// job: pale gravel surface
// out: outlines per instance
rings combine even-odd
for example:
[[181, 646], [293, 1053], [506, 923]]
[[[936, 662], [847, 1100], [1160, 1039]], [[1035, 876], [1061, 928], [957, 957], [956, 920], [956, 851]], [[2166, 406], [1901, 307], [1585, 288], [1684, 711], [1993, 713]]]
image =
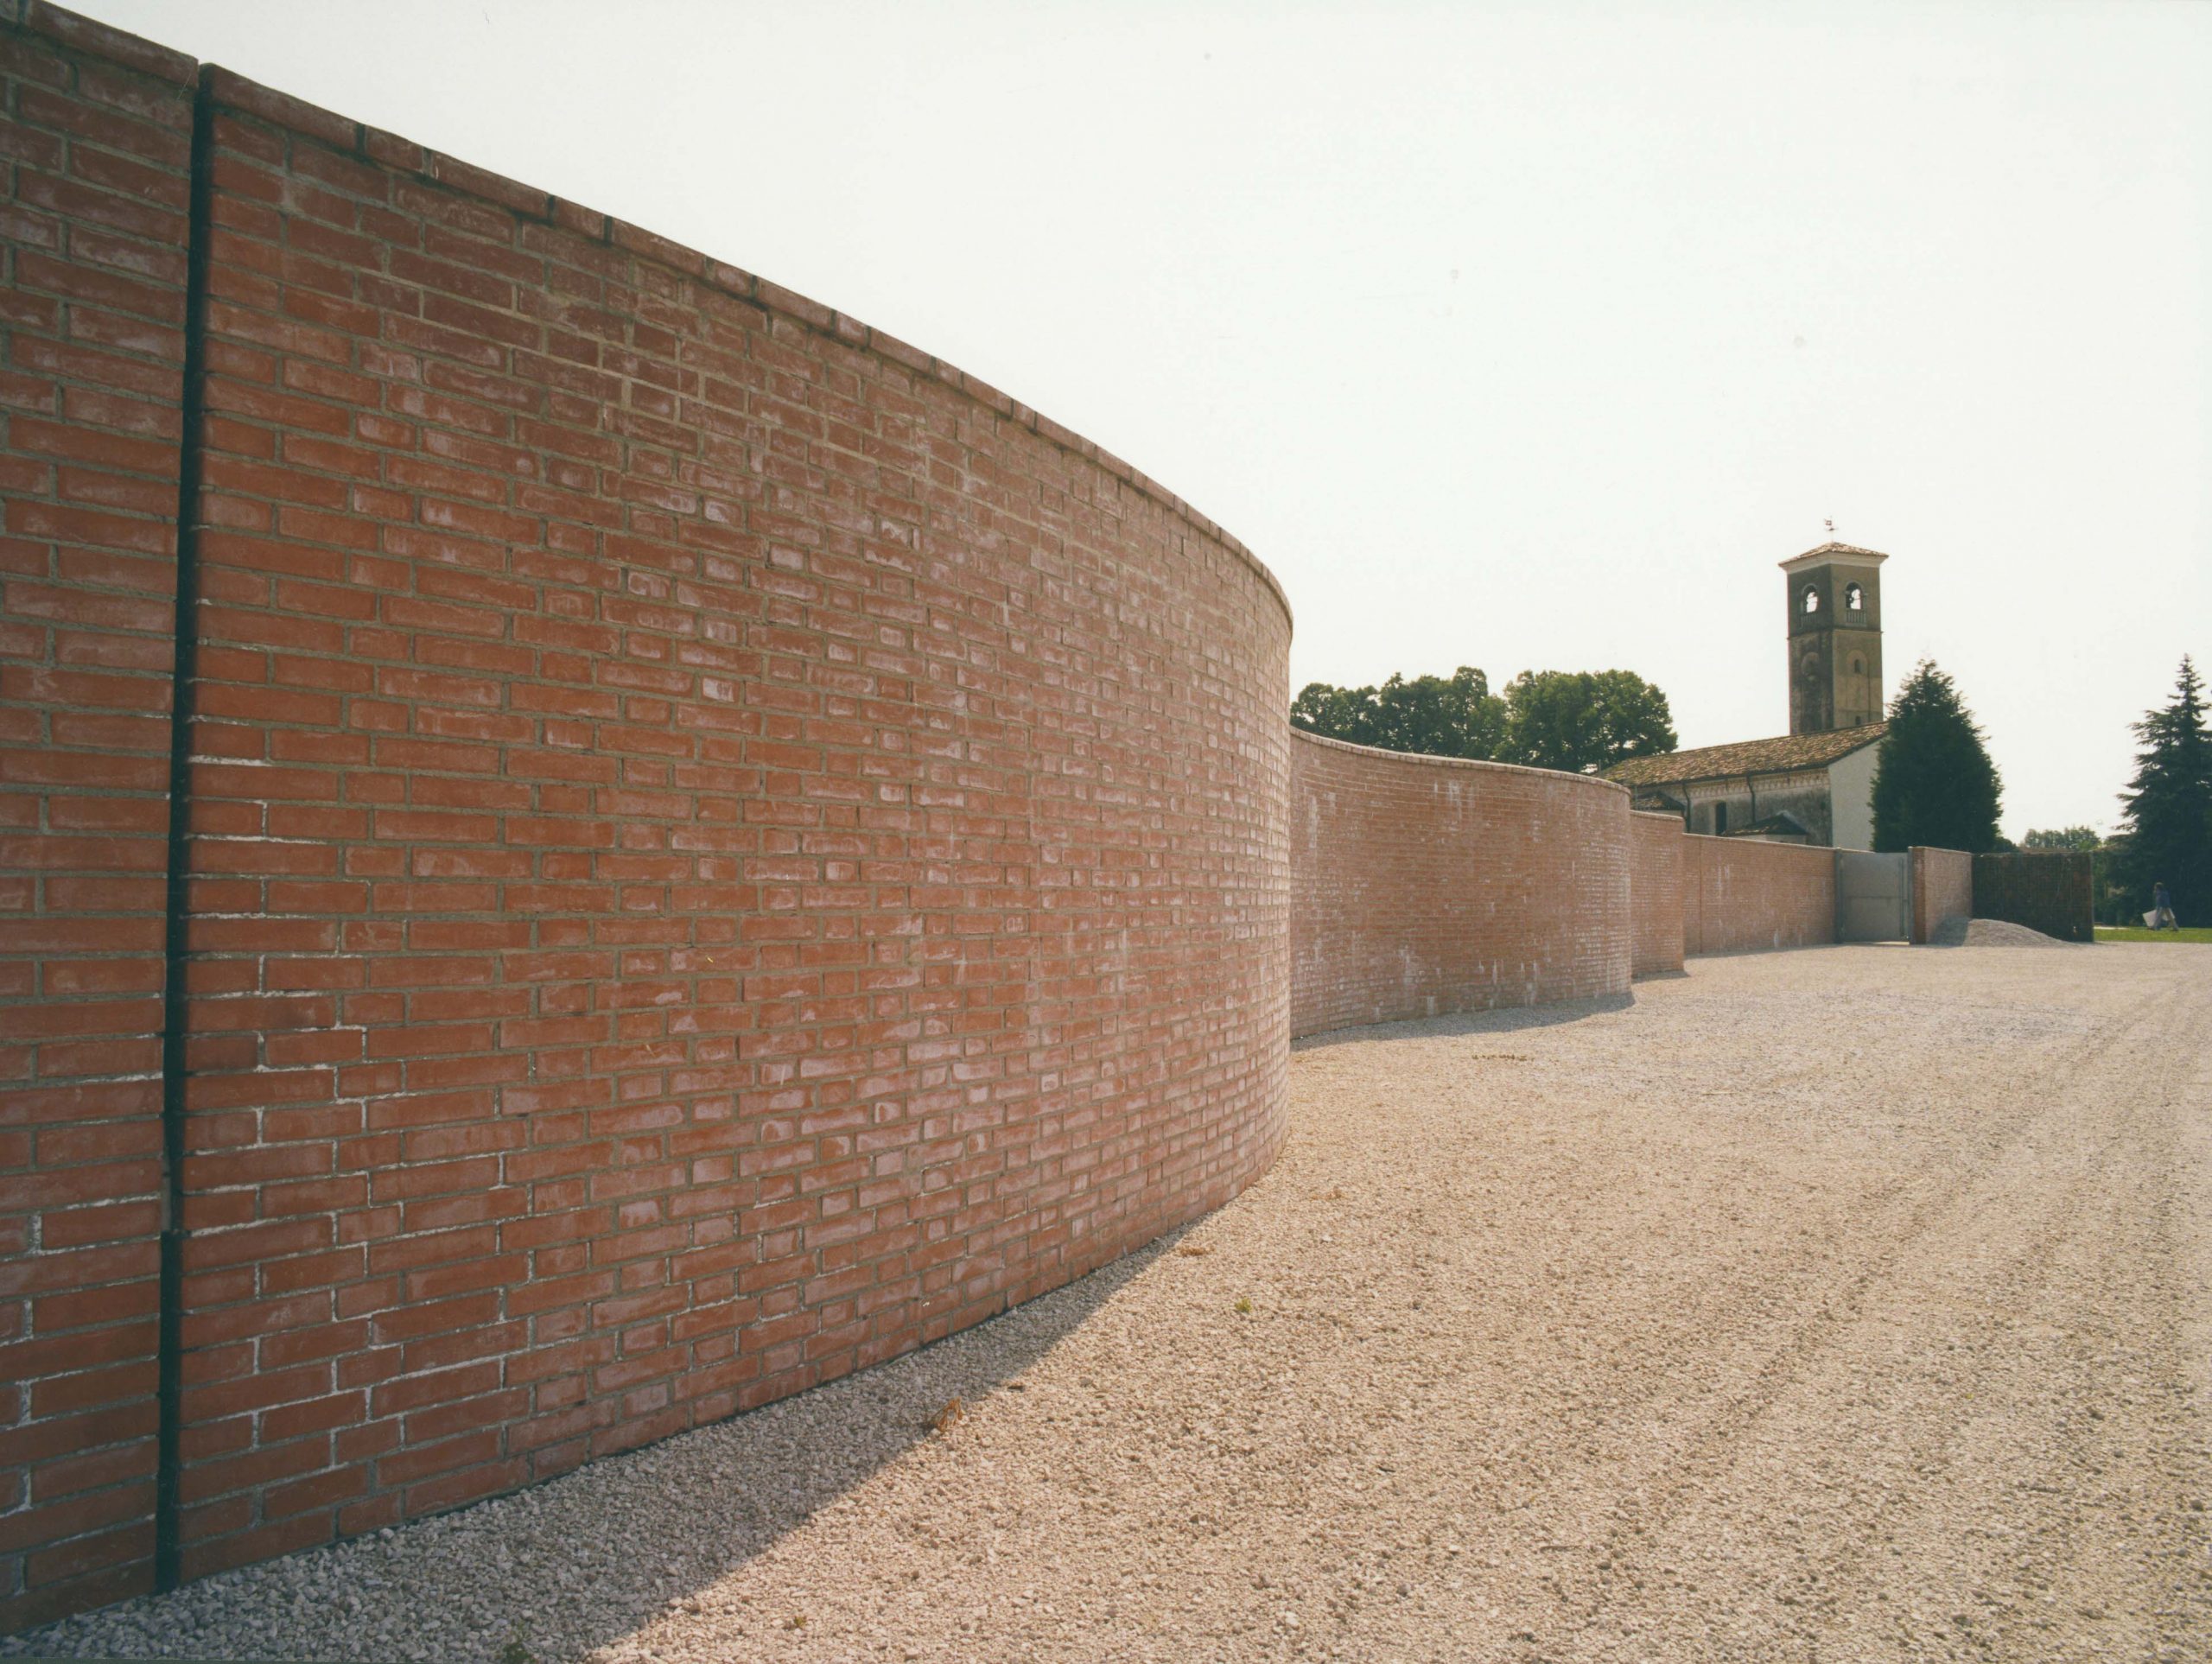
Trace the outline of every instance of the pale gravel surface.
[[[1866, 947], [1707, 960], [1612, 1005], [1358, 1031], [1302, 1047], [1294, 1061], [1294, 1135], [1267, 1178], [1178, 1239], [925, 1353], [815, 1394], [427, 1526], [223, 1578], [20, 1639], [57, 1650], [296, 1658], [486, 1660], [518, 1631], [543, 1660], [2202, 1660], [2212, 1656], [2212, 948], [2139, 944], [2057, 953]], [[941, 1434], [926, 1423], [955, 1394], [967, 1413]]]
[[2028, 946], [2056, 948], [2087, 945], [2069, 943], [2012, 922], [1978, 918], [1946, 920], [1931, 933], [1930, 944], [1945, 947], [1968, 946]]

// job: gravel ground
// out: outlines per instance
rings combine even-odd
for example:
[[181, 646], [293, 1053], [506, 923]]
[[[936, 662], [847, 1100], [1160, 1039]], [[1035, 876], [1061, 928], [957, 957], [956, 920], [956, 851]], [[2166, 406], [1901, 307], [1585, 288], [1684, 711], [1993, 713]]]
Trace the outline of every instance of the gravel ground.
[[1975, 918], [1948, 920], [1936, 928], [1930, 937], [1931, 945], [1948, 947], [1967, 946], [2030, 946], [2058, 948], [2075, 945], [2023, 925], [2005, 921]]
[[1708, 960], [1609, 1004], [1357, 1031], [1304, 1045], [1294, 1060], [1294, 1132], [1277, 1167], [1243, 1197], [1174, 1239], [931, 1350], [810, 1395], [441, 1521], [205, 1583], [18, 1639], [16, 1648], [217, 1657], [490, 1660], [515, 1640], [539, 1660], [2206, 1660], [2212, 1648], [2212, 949], [2119, 945], [2063, 954], [1970, 946], [1943, 953], [1869, 946]]

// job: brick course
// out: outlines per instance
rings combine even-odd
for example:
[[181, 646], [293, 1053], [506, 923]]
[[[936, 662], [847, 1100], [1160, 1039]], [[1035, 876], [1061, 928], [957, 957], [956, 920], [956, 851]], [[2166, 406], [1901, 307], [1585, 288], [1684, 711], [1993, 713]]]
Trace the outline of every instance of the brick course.
[[162, 1029], [171, 727], [192, 65], [86, 21], [54, 14], [43, 29], [0, 29], [0, 1630], [148, 1588], [156, 1463]]
[[1835, 937], [1835, 893], [1833, 850], [1758, 841], [1688, 835], [1683, 842], [1682, 886], [1686, 956], [1760, 951], [1834, 943]]
[[1630, 978], [1629, 792], [1592, 777], [1369, 749], [1293, 730], [1291, 754], [1292, 1032], [1302, 1035], [1357, 1024], [1565, 1000], [1625, 992]]
[[1269, 1161], [1283, 1130], [1286, 607], [1249, 556], [1129, 471], [1058, 440], [1003, 396], [772, 285], [217, 72], [192, 871], [182, 1538], [190, 1576], [473, 1500], [883, 1361], [1079, 1274], [1223, 1201]]
[[[1221, 1203], [1268, 1165], [1285, 1132], [1288, 1038], [1352, 1023], [1610, 994], [1692, 952], [1830, 939], [1827, 853], [1681, 836], [1595, 778], [1363, 750], [1287, 728], [1287, 605], [1249, 550], [1138, 471], [956, 368], [791, 292], [643, 232], [43, 5], [0, 0], [8, 196], [0, 377], [0, 1630], [146, 1588], [154, 1570], [165, 1034], [184, 1147], [175, 1524], [187, 1578], [461, 1504], [882, 1361], [1069, 1280]], [[184, 443], [188, 217], [195, 85], [205, 119], [201, 420]], [[192, 461], [188, 719], [175, 721], [178, 496]], [[164, 893], [176, 812], [187, 867], [175, 908]], [[172, 804], [169, 751], [182, 726], [188, 792]]]
[[1974, 907], [1974, 857], [1964, 852], [1917, 846], [1910, 850], [1912, 899], [1911, 942], [1926, 944], [1946, 922], [1971, 918]]
[[[881, 1361], [1067, 1280], [1220, 1203], [1268, 1165], [1283, 1133], [1287, 1052], [1286, 607], [1273, 580], [1234, 539], [1135, 470], [956, 369], [737, 270], [215, 71], [188, 830], [181, 1527], [186, 1577], [461, 1503]], [[8, 65], [55, 113], [11, 129], [17, 220], [92, 266], [131, 256], [168, 286], [150, 302], [11, 257], [7, 609], [10, 716], [16, 1077], [60, 1089], [10, 1096], [5, 1283], [14, 1351], [10, 1419], [8, 1628], [144, 1585], [150, 1531], [167, 781], [190, 65], [41, 7], [7, 30]], [[137, 54], [135, 115], [169, 170], [122, 205], [58, 185]], [[99, 322], [129, 302], [160, 313], [137, 333]]]
[[1681, 970], [1684, 962], [1685, 933], [1682, 893], [1685, 826], [1677, 814], [1637, 811], [1630, 816], [1630, 887], [1633, 975], [1638, 979]]

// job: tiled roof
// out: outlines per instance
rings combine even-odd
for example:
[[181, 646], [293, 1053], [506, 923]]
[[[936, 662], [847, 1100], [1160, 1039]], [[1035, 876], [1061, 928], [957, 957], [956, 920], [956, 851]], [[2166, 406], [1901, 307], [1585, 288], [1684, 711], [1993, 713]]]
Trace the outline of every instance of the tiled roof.
[[1887, 724], [1876, 723], [1823, 734], [1793, 735], [1701, 748], [1627, 760], [1603, 772], [1605, 778], [1632, 787], [1671, 784], [1821, 767], [1882, 738]]
[[1758, 838], [1805, 841], [1808, 838], [1808, 829], [1792, 816], [1782, 812], [1740, 828], [1731, 826], [1723, 835], [1727, 837]]

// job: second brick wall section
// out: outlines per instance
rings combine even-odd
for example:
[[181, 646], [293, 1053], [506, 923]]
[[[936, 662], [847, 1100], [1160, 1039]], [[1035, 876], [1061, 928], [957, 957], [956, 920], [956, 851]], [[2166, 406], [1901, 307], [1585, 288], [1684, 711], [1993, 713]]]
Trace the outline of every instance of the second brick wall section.
[[1682, 887], [1685, 872], [1684, 828], [1678, 815], [1639, 811], [1631, 816], [1631, 901], [1634, 975], [1640, 978], [1681, 969], [1686, 956]]
[[1945, 924], [1970, 918], [1974, 909], [1974, 856], [1961, 851], [1916, 846], [1910, 849], [1912, 909], [1911, 941], [1918, 944], [1930, 942]]
[[1834, 853], [1828, 848], [1690, 835], [1684, 839], [1682, 884], [1686, 955], [1692, 956], [1795, 948], [1833, 943], [1835, 938]]
[[1294, 731], [1291, 744], [1292, 1032], [1303, 1035], [1359, 1024], [1552, 1002], [1624, 992], [1631, 976], [1629, 796], [1624, 790], [1591, 777], [1371, 750]]

